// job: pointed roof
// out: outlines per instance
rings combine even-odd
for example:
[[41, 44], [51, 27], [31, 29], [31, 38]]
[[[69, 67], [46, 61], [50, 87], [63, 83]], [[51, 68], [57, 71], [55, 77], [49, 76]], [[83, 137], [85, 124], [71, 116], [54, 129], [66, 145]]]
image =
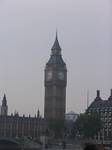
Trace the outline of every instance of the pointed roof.
[[65, 65], [65, 62], [63, 60], [61, 55], [51, 55], [51, 56], [48, 62], [47, 61], [47, 65], [50, 64], [56, 64], [61, 65]]
[[110, 91], [110, 95], [108, 99], [109, 100], [102, 100], [100, 96], [100, 92], [101, 91], [97, 90], [97, 95], [95, 99], [90, 105], [88, 109], [89, 110], [90, 109], [94, 109], [94, 108], [98, 109], [102, 109], [102, 110], [106, 108], [110, 108], [108, 107], [112, 108], [112, 88]]
[[51, 50], [57, 50], [61, 51], [61, 48], [58, 41], [58, 35], [56, 30], [56, 36], [55, 41], [53, 45]]
[[37, 119], [38, 117], [39, 119], [40, 115], [39, 107], [37, 113]]
[[6, 94], [4, 93], [3, 101], [4, 100], [6, 100]]
[[61, 55], [61, 48], [58, 41], [58, 35], [56, 30], [56, 36], [55, 41], [51, 50], [51, 56], [47, 63], [47, 65], [51, 64], [49, 65], [54, 64], [55, 64], [63, 66], [67, 65], [65, 64]]
[[4, 93], [3, 102], [2, 100], [2, 105], [6, 106], [7, 104], [6, 95]]

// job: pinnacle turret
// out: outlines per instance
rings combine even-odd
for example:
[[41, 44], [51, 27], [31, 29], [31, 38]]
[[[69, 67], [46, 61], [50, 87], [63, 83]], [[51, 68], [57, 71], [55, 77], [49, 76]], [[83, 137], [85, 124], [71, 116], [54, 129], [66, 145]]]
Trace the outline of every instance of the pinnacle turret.
[[60, 54], [61, 52], [61, 48], [58, 41], [58, 35], [56, 30], [56, 36], [55, 41], [53, 45], [51, 51], [52, 49], [52, 54]]
[[5, 96], [5, 93], [2, 101], [2, 106], [7, 106], [6, 94]]
[[38, 108], [37, 114], [37, 118], [40, 118], [40, 112]]
[[56, 64], [61, 66], [65, 66], [65, 64], [62, 57], [61, 52], [61, 48], [59, 44], [58, 39], [57, 30], [56, 32], [56, 36], [55, 41], [51, 50], [51, 56], [47, 63], [47, 65], [49, 65], [53, 64], [51, 65], [55, 64], [56, 66]]
[[2, 117], [3, 116], [7, 116], [8, 112], [8, 107], [6, 97], [5, 93], [2, 101], [1, 112]]

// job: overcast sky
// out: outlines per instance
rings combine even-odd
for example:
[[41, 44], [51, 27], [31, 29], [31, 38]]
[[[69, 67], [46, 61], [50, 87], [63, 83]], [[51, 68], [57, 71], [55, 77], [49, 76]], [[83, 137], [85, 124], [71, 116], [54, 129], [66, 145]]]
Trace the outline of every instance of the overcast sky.
[[58, 31], [58, 36], [59, 42], [62, 48], [62, 52], [63, 58], [67, 65], [68, 73], [67, 96], [67, 104], [66, 108], [67, 112], [72, 110], [78, 113], [82, 112], [86, 109], [87, 103], [87, 92], [89, 89], [89, 99], [90, 103], [93, 101], [96, 95], [96, 90], [99, 89], [101, 90], [101, 95], [103, 99], [107, 99], [110, 94], [110, 90], [112, 87], [112, 43], [112, 0], [0, 0], [0, 104], [4, 93], [6, 93], [9, 109], [9, 114], [15, 110], [20, 112], [20, 114], [30, 114], [34, 115], [39, 107], [42, 115], [44, 111], [44, 71], [45, 65], [48, 60], [50, 56], [52, 46], [55, 38], [55, 32], [57, 27]]

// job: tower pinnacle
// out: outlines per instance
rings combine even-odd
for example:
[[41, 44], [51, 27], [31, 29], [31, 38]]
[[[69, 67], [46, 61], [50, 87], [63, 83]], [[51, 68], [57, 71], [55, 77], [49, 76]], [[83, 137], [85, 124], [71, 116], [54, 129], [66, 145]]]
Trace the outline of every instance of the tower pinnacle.
[[8, 109], [6, 96], [5, 93], [2, 101], [1, 112], [2, 117], [3, 116], [7, 116], [8, 112]]
[[56, 29], [56, 34], [55, 41], [53, 45], [51, 51], [52, 49], [52, 54], [60, 54], [61, 50], [61, 48], [58, 41], [58, 34]]
[[5, 96], [5, 93], [2, 101], [2, 106], [7, 106], [6, 94]]
[[61, 54], [61, 48], [58, 41], [58, 35], [56, 30], [56, 35], [54, 43], [51, 49], [51, 56], [47, 63], [47, 65], [49, 65], [53, 64], [51, 65], [56, 64], [54, 65], [58, 64], [57, 65], [65, 66], [66, 65], [63, 60]]

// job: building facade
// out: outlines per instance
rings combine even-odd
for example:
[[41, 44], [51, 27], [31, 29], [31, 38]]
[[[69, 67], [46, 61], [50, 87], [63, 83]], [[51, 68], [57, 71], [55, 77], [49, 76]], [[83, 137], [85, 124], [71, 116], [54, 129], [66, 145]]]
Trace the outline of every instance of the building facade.
[[103, 100], [100, 95], [100, 91], [98, 89], [96, 97], [92, 103], [90, 105], [87, 110], [87, 113], [91, 113], [90, 114], [95, 112], [95, 113], [97, 112], [99, 114], [103, 124], [103, 128], [101, 130], [97, 135], [96, 137], [100, 140], [104, 141], [107, 140], [112, 140], [112, 89], [111, 89], [109, 98], [107, 100]]
[[21, 116], [16, 112], [15, 113], [15, 114], [8, 115], [8, 108], [6, 96], [4, 95], [2, 102], [1, 108], [0, 121], [0, 137], [12, 137], [10, 138], [19, 137], [17, 138], [26, 137], [24, 136], [29, 137], [34, 139], [40, 138], [38, 137], [42, 134], [44, 134], [45, 127], [45, 123], [44, 118], [43, 120], [40, 116], [39, 109], [37, 113], [34, 117], [31, 117], [30, 114], [27, 118], [25, 115]]
[[63, 60], [61, 53], [61, 48], [58, 41], [57, 32], [56, 34], [56, 38], [53, 46], [51, 50], [51, 55], [49, 60], [46, 65], [45, 70], [45, 101], [44, 112], [44, 116], [46, 120], [65, 120], [65, 116], [66, 102], [66, 94], [67, 76], [67, 71], [65, 62]]

